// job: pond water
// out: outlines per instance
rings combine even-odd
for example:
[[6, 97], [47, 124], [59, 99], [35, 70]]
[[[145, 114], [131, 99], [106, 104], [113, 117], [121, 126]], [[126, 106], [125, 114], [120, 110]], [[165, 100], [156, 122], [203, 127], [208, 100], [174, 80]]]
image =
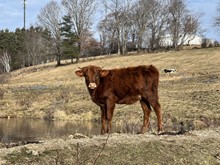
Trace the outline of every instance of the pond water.
[[99, 122], [83, 122], [61, 121], [52, 121], [40, 119], [35, 119], [13, 118], [9, 119], [5, 118], [1, 118], [0, 121], [0, 138], [2, 143], [4, 143], [20, 141], [37, 140], [53, 138], [68, 137], [69, 135], [73, 135], [76, 133], [80, 133], [86, 135], [96, 135], [100, 134], [100, 126], [101, 126]]

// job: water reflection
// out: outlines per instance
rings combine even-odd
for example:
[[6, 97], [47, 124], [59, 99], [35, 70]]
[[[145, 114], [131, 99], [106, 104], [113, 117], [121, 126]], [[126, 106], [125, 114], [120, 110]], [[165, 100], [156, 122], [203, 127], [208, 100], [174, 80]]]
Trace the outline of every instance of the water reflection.
[[100, 124], [95, 122], [82, 122], [60, 121], [51, 121], [40, 119], [27, 119], [21, 118], [3, 119], [4, 118], [0, 119], [0, 138], [2, 143], [23, 140], [31, 140], [36, 139], [38, 140], [46, 138], [57, 138], [70, 135], [77, 133], [81, 133], [85, 135], [96, 135], [100, 133]]

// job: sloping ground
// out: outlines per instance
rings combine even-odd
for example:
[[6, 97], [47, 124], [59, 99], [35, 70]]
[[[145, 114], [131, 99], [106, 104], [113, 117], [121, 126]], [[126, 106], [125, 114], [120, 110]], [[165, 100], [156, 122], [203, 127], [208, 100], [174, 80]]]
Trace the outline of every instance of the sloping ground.
[[[77, 68], [91, 64], [102, 66], [108, 68], [123, 67], [147, 64], [153, 64], [161, 71], [159, 93], [162, 107], [164, 131], [175, 131], [179, 130], [180, 122], [184, 123], [184, 128], [193, 132], [182, 135], [175, 136], [167, 135], [158, 136], [149, 134], [140, 135], [126, 134], [111, 134], [103, 151], [101, 151], [106, 141], [107, 136], [96, 136], [92, 138], [74, 139], [63, 140], [59, 139], [45, 141], [41, 144], [35, 144], [22, 146], [8, 149], [4, 148], [0, 149], [1, 163], [12, 164], [106, 164], [199, 164], [220, 164], [220, 80], [220, 48], [211, 48], [209, 49], [187, 50], [176, 52], [136, 55], [130, 56], [106, 58], [60, 67], [54, 67], [51, 64], [27, 68], [13, 72], [9, 82], [1, 87], [5, 92], [3, 99], [0, 100], [0, 116], [47, 118], [51, 119], [74, 120], [100, 120], [100, 112], [97, 106], [91, 101], [85, 86], [84, 80], [77, 77], [74, 73]], [[138, 132], [142, 123], [142, 111], [138, 103], [133, 105], [120, 105], [116, 106], [115, 114], [113, 120], [113, 126], [120, 125], [122, 129], [113, 132]], [[176, 68], [177, 72], [173, 74], [165, 74], [162, 70], [166, 68]], [[152, 112], [150, 121], [153, 129], [156, 130], [156, 117]]]
[[[41, 65], [23, 69], [13, 72], [8, 84], [3, 84], [3, 88], [5, 92], [3, 99], [0, 100], [0, 117], [10, 116], [44, 118], [48, 118], [70, 120], [98, 120], [100, 114], [97, 106], [91, 101], [83, 79], [76, 76], [74, 72], [80, 67], [91, 64], [105, 67], [106, 68], [115, 68], [139, 65], [146, 65], [153, 64], [161, 71], [159, 92], [165, 123], [172, 116], [172, 120], [188, 120], [201, 118], [205, 121], [208, 116], [210, 123], [216, 123], [220, 117], [220, 87], [220, 72], [219, 67], [220, 61], [219, 54], [220, 48], [209, 48], [211, 49], [187, 50], [176, 52], [171, 52], [151, 54], [136, 55], [119, 57], [115, 56], [108, 58], [103, 58], [72, 65], [56, 67], [52, 64]], [[131, 120], [143, 117], [141, 112], [139, 103], [131, 106], [117, 106], [116, 108], [114, 121], [118, 123], [125, 122], [121, 119]], [[173, 74], [165, 74], [162, 70], [166, 68], [176, 68], [177, 72]], [[133, 115], [130, 114], [132, 110]]]
[[106, 165], [112, 164], [117, 165], [133, 165], [176, 164], [180, 164], [184, 165], [187, 164], [192, 165], [196, 164], [201, 165], [207, 164], [212, 165], [220, 164], [220, 131], [219, 127], [214, 129], [207, 129], [200, 131], [193, 131], [184, 135], [178, 135], [174, 136], [168, 135], [159, 135], [161, 136], [150, 134], [137, 135], [127, 134], [114, 134], [102, 136], [95, 136], [91, 138], [80, 135], [73, 136], [66, 139], [61, 139], [47, 140], [39, 144], [35, 144], [6, 149], [0, 149], [1, 164], [62, 164], [69, 165], [76, 164], [85, 165], [89, 164]]
[[[51, 119], [72, 120], [100, 120], [100, 110], [91, 100], [86, 88], [83, 78], [77, 77], [74, 72], [80, 67], [92, 64], [109, 68], [115, 68], [139, 65], [145, 65], [154, 64], [160, 71], [160, 82], [159, 90], [160, 102], [162, 107], [164, 127], [166, 131], [174, 130], [178, 130], [178, 123], [183, 122], [187, 130], [201, 129], [220, 125], [220, 71], [219, 67], [220, 61], [220, 48], [208, 48], [210, 49], [187, 50], [176, 52], [168, 52], [138, 55], [122, 56], [115, 56], [93, 60], [76, 64], [59, 67], [54, 67], [54, 64], [41, 65], [23, 69], [13, 72], [8, 84], [3, 84], [3, 88], [5, 92], [3, 99], [0, 100], [0, 117], [26, 117]], [[114, 125], [121, 126], [121, 130], [117, 130], [117, 132], [138, 132], [142, 122], [143, 113], [138, 102], [133, 105], [117, 105], [113, 119]], [[176, 68], [178, 72], [171, 74], [167, 74], [162, 71], [166, 68]], [[151, 124], [156, 130], [156, 123], [155, 114], [151, 113]]]

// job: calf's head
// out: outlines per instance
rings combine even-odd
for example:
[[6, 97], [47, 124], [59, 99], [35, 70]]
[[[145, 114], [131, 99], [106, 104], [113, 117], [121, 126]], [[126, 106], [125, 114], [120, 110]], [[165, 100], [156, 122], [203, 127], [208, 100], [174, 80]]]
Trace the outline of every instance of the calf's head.
[[89, 89], [93, 89], [97, 88], [100, 82], [100, 77], [104, 77], [108, 75], [109, 71], [108, 70], [104, 70], [101, 68], [97, 66], [91, 65], [81, 68], [78, 69], [80, 70], [75, 71], [75, 74], [80, 77], [85, 77], [86, 84]]

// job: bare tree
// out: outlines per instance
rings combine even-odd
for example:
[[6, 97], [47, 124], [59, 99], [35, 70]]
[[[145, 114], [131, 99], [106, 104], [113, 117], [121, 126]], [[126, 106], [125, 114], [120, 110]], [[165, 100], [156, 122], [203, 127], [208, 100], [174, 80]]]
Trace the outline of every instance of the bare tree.
[[186, 6], [183, 0], [170, 0], [169, 13], [170, 11], [169, 28], [172, 39], [173, 44], [172, 46], [175, 50], [178, 44], [181, 33], [180, 31], [182, 24], [182, 20], [185, 16], [185, 13], [189, 12], [187, 11]]
[[186, 14], [185, 18], [183, 20], [183, 27], [181, 33], [182, 31], [182, 34], [180, 40], [180, 45], [183, 45], [187, 40], [187, 44], [190, 44], [190, 41], [194, 39], [197, 33], [198, 34], [202, 34], [203, 30], [200, 26], [200, 22], [199, 21], [202, 15], [199, 13], [194, 13], [196, 14], [188, 13], [190, 14]]
[[218, 6], [216, 10], [217, 10], [216, 13], [217, 13], [214, 19], [214, 26], [220, 28], [220, 1], [218, 5]]
[[35, 28], [31, 27], [30, 29], [26, 31], [25, 36], [25, 42], [24, 40], [25, 47], [27, 51], [26, 63], [27, 66], [36, 65], [46, 61], [47, 59], [47, 55], [51, 52], [49, 48], [49, 42], [44, 36], [43, 38], [43, 33], [44, 33], [41, 28]]
[[120, 17], [119, 17], [121, 13], [122, 9], [122, 6], [123, 0], [103, 0], [103, 5], [105, 6], [106, 14], [106, 15], [110, 15], [114, 16], [112, 17], [114, 22], [113, 23], [113, 33], [116, 34], [116, 38], [117, 46], [118, 52], [117, 50], [118, 55], [122, 54], [120, 52]]
[[134, 0], [125, 0], [127, 1], [121, 0], [104, 0], [102, 1], [105, 8], [106, 16], [100, 23], [101, 26], [98, 27], [102, 27], [101, 31], [106, 31], [102, 29], [105, 28], [106, 28], [107, 31], [112, 33], [111, 36], [112, 43], [116, 41], [117, 45], [117, 52], [120, 56], [121, 52], [122, 54], [126, 54], [127, 50], [128, 35], [132, 25], [132, 21], [131, 17], [132, 13], [131, 14], [131, 9], [133, 6], [133, 4]]
[[138, 52], [140, 52], [142, 47], [143, 41], [143, 36], [146, 30], [148, 21], [147, 16], [147, 1], [145, 0], [139, 0], [136, 5], [135, 4], [132, 11], [133, 13], [133, 17], [132, 19], [134, 23], [133, 38], [133, 43], [136, 35], [137, 42], [137, 46]]
[[98, 27], [99, 32], [100, 36], [100, 41], [103, 52], [105, 51], [105, 52], [109, 54], [111, 53], [115, 53], [119, 51], [117, 50], [116, 50], [118, 46], [117, 43], [117, 39], [115, 25], [115, 18], [114, 14], [110, 13], [111, 14], [106, 15], [104, 19], [99, 22]]
[[11, 64], [11, 59], [10, 55], [6, 52], [2, 54], [4, 55], [0, 57], [0, 63], [3, 65], [6, 72], [9, 73], [11, 69], [10, 62]]
[[167, 30], [168, 16], [169, 14], [168, 9], [168, 5], [167, 1], [151, 0], [147, 0], [147, 8], [144, 10], [147, 10], [148, 23], [147, 24], [149, 36], [149, 48], [152, 50], [158, 49], [160, 47], [160, 43], [161, 37], [165, 35], [165, 33]]
[[[62, 0], [62, 3], [66, 10], [69, 15], [71, 16], [73, 24], [74, 31], [78, 38], [78, 43], [79, 51], [81, 52], [82, 45], [80, 45], [84, 42], [82, 40], [84, 39], [87, 32], [90, 28], [92, 24], [92, 17], [95, 11], [95, 0]], [[78, 62], [78, 57], [77, 60]]]
[[132, 17], [132, 13], [131, 10], [133, 6], [133, 1], [131, 0], [126, 0], [128, 1], [124, 1], [122, 8], [122, 11], [120, 15], [118, 16], [120, 16], [119, 21], [120, 19], [119, 29], [120, 27], [120, 32], [121, 36], [120, 34], [121, 46], [121, 51], [122, 55], [123, 55], [127, 54], [127, 45], [129, 38], [129, 32], [131, 32], [131, 28], [133, 23]]
[[107, 24], [107, 20], [105, 19], [103, 20], [101, 20], [98, 24], [98, 28], [97, 26], [99, 33], [100, 42], [101, 50], [101, 54], [109, 53], [110, 51], [108, 44], [108, 42], [110, 38], [111, 37], [109, 37], [111, 33], [109, 35], [109, 33], [108, 29], [111, 29], [106, 27], [108, 26]]
[[50, 1], [45, 7], [41, 9], [40, 13], [38, 16], [39, 24], [43, 27], [49, 31], [50, 31], [52, 39], [53, 39], [52, 41], [55, 48], [55, 52], [57, 59], [57, 66], [61, 65], [61, 41], [62, 43], [61, 36], [60, 26], [61, 20], [61, 10], [58, 3], [55, 1]]
[[133, 19], [135, 26], [136, 30], [137, 48], [137, 49], [139, 53], [142, 47], [143, 46], [151, 50], [158, 49], [160, 46], [161, 39], [165, 34], [167, 30], [168, 18], [169, 18], [168, 5], [169, 4], [167, 0], [159, 1], [161, 0], [139, 0], [134, 7], [133, 12]]
[[188, 10], [184, 0], [170, 0], [169, 13], [170, 13], [169, 24], [169, 32], [170, 32], [173, 44], [173, 48], [176, 49], [178, 44], [183, 45], [183, 43], [187, 40], [194, 38], [194, 36], [199, 32], [197, 31], [201, 30], [199, 19], [201, 18], [202, 14], [200, 13], [195, 13], [193, 14]]

